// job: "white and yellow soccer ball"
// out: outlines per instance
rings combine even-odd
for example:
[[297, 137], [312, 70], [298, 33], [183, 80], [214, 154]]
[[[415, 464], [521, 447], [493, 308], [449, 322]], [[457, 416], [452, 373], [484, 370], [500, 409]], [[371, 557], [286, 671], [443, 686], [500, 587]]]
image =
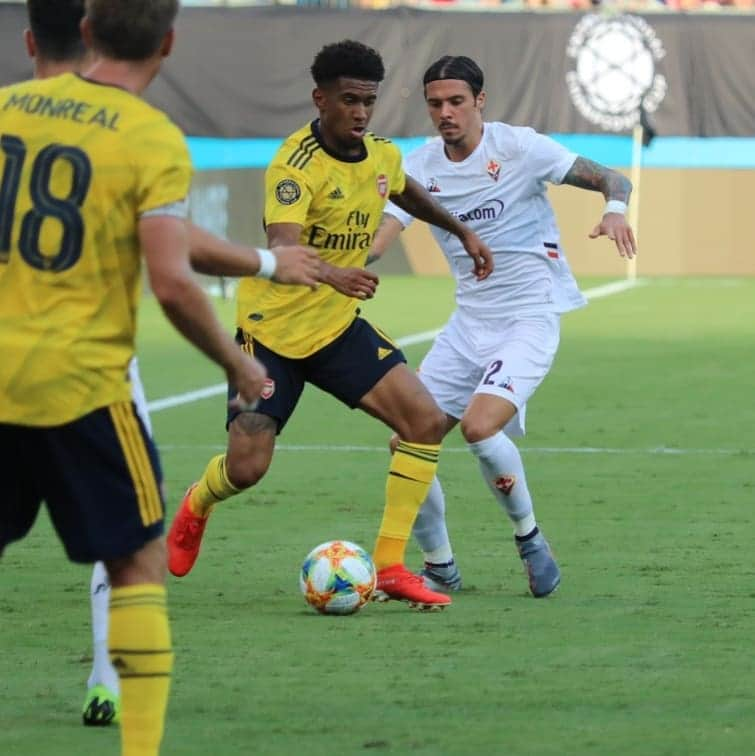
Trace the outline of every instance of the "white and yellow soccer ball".
[[376, 584], [376, 571], [370, 555], [361, 547], [351, 542], [343, 540], [335, 540], [323, 543], [317, 546], [308, 554], [303, 563], [300, 575], [300, 589], [307, 602], [320, 613], [343, 615], [355, 613], [369, 601]]

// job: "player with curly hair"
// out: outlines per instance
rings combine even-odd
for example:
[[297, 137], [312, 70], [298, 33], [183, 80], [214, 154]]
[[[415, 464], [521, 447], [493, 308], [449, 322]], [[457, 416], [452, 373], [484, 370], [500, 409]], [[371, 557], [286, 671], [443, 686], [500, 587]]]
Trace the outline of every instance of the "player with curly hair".
[[319, 251], [321, 286], [315, 291], [290, 289], [248, 278], [239, 285], [237, 319], [239, 345], [266, 365], [269, 378], [261, 400], [253, 411], [231, 412], [228, 418], [229, 439], [226, 453], [211, 460], [200, 480], [189, 489], [169, 533], [169, 569], [176, 575], [185, 575], [195, 563], [208, 517], [215, 504], [260, 482], [271, 463], [276, 439], [295, 409], [306, 382], [317, 386], [352, 408], [358, 407], [399, 433], [402, 440], [390, 463], [383, 516], [374, 551], [380, 597], [400, 599], [425, 610], [449, 605], [449, 597], [424, 587], [421, 579], [404, 568], [404, 554], [411, 527], [435, 473], [445, 417], [412, 371], [408, 369], [399, 347], [384, 333], [359, 316], [359, 302], [374, 295], [379, 278], [363, 268], [388, 197], [408, 212], [451, 233], [469, 256], [478, 281], [487, 277], [492, 269], [489, 250], [470, 229], [438, 205], [421, 185], [404, 175], [400, 150], [388, 140], [367, 131], [385, 69], [377, 51], [357, 41], [346, 40], [323, 47], [310, 68], [315, 84], [312, 97], [319, 116], [287, 137], [266, 171], [265, 220], [269, 244], [307, 244]]

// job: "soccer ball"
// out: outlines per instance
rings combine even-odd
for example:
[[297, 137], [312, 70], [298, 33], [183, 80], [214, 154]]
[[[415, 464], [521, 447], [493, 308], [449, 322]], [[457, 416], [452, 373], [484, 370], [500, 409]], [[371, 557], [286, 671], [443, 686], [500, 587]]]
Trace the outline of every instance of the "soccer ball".
[[300, 576], [300, 589], [307, 602], [320, 613], [344, 615], [355, 613], [368, 602], [375, 588], [376, 582], [376, 573], [374, 565], [368, 553], [359, 546], [351, 542], [342, 540], [335, 540], [323, 543], [315, 547], [307, 556], [302, 566]]

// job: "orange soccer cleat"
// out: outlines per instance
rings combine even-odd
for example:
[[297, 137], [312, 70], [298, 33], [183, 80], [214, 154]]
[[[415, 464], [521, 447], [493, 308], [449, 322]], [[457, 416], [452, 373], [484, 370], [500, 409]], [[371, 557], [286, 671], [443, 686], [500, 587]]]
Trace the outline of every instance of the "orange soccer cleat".
[[167, 537], [168, 559], [168, 568], [173, 575], [179, 577], [185, 576], [192, 568], [199, 554], [202, 538], [209, 516], [203, 517], [194, 514], [189, 507], [189, 497], [196, 484], [193, 484], [187, 491], [175, 516]]
[[402, 564], [397, 564], [379, 570], [377, 574], [377, 585], [372, 599], [378, 601], [399, 600], [408, 602], [412, 608], [431, 611], [443, 609], [452, 603], [450, 597], [444, 594], [433, 591], [426, 587], [423, 578], [411, 572]]

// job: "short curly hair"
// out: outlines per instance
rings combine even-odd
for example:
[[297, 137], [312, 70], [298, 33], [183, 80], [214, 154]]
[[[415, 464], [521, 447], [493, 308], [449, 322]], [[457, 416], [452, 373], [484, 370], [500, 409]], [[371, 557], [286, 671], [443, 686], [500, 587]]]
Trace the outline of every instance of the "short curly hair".
[[312, 76], [318, 87], [334, 82], [339, 76], [367, 81], [380, 82], [384, 79], [385, 71], [383, 62], [379, 53], [372, 48], [357, 41], [351, 40], [345, 40], [324, 46], [316, 56], [310, 70]]

